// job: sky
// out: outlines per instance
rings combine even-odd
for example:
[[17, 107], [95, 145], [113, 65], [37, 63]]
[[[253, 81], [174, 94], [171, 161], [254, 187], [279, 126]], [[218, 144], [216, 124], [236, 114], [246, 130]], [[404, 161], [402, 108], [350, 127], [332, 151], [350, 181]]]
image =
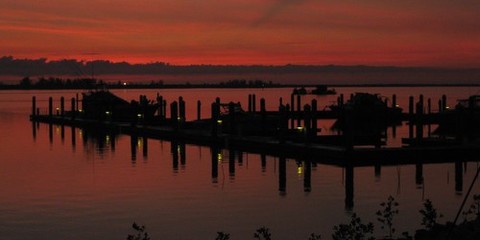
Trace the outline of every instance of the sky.
[[178, 65], [197, 64], [263, 64], [267, 65], [304, 64], [324, 65], [328, 64], [347, 65], [465, 67], [480, 67], [480, 0], [401, 0], [342, 0], [154, 0], [0, 0], [0, 55], [18, 58], [47, 58], [51, 60], [65, 59], [126, 61], [133, 63], [165, 62]]

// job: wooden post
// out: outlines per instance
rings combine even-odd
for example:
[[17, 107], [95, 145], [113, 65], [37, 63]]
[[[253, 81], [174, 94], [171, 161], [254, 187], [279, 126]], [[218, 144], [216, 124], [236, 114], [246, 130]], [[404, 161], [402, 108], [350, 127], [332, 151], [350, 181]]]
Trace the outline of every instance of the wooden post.
[[429, 97], [427, 100], [427, 108], [428, 114], [431, 114], [431, 100]]
[[297, 104], [297, 108], [296, 108], [298, 112], [301, 112], [302, 110], [301, 99], [301, 95], [299, 94], [297, 94], [297, 100], [296, 98], [297, 103], [295, 104]]
[[409, 116], [412, 117], [414, 113], [414, 98], [415, 97], [411, 96], [409, 98]]
[[229, 108], [229, 133], [231, 134], [235, 134], [236, 127], [235, 124], [235, 104], [232, 102], [230, 102], [228, 106]]
[[419, 102], [421, 106], [422, 110], [421, 108], [422, 115], [425, 111], [424, 108], [425, 105], [424, 102], [424, 98], [423, 94], [420, 94], [419, 97]]
[[286, 179], [287, 181], [286, 174], [286, 158], [284, 157], [280, 157], [279, 160], [279, 189], [280, 195], [285, 195], [286, 193]]
[[305, 143], [309, 143], [309, 137], [311, 133], [311, 106], [307, 104], [304, 107], [304, 114], [303, 112], [304, 118], [304, 139]]
[[65, 109], [65, 100], [63, 96], [60, 98], [60, 114], [62, 118], [64, 117]]
[[75, 108], [76, 110], [75, 102], [75, 98], [72, 97], [71, 100], [71, 120], [74, 120], [76, 115], [76, 113]]
[[162, 119], [164, 118], [163, 105], [163, 97], [161, 96], [157, 93], [157, 98], [156, 98], [158, 106], [159, 104], [158, 115], [161, 120]]
[[392, 97], [392, 108], [397, 108], [397, 103], [396, 94], [393, 94]]
[[340, 107], [343, 106], [344, 102], [344, 95], [342, 94], [340, 94], [339, 103], [338, 104]]
[[36, 98], [34, 95], [32, 98], [32, 114], [31, 112], [32, 117], [35, 117], [36, 113]]
[[280, 105], [279, 110], [280, 115], [279, 124], [279, 135], [278, 133], [279, 139], [279, 143], [283, 144], [284, 142], [285, 144], [285, 138], [286, 132], [288, 128], [288, 122], [287, 111], [287, 107], [283, 105]]
[[314, 137], [318, 136], [317, 135], [318, 130], [317, 121], [317, 100], [315, 99], [313, 99], [311, 103], [312, 109], [312, 115], [311, 113], [312, 119], [312, 124], [311, 130], [312, 134], [310, 134]]
[[302, 112], [301, 103], [301, 95], [299, 94], [297, 94], [297, 125], [300, 125], [301, 123], [301, 110]]
[[182, 96], [180, 96], [179, 99], [179, 121], [183, 123], [186, 119], [185, 102], [186, 101], [184, 101]]
[[167, 115], [167, 102], [164, 98], [163, 100], [161, 108], [162, 106], [162, 118], [166, 119]]
[[[211, 146], [211, 174], [212, 182], [216, 183], [218, 180], [217, 181], [218, 175], [218, 156], [220, 152], [218, 148], [215, 146]], [[213, 102], [212, 105], [214, 104]]]
[[215, 102], [214, 101], [211, 105], [211, 122], [212, 120], [211, 126], [212, 124], [211, 132], [211, 136], [213, 137], [217, 137], [218, 135], [218, 128], [219, 122], [218, 124], [219, 110], [219, 104]]
[[294, 106], [295, 102], [294, 98], [295, 96], [295, 95], [292, 93], [291, 95], [290, 108], [291, 106], [290, 111], [293, 112], [295, 111], [294, 107], [295, 105]]
[[254, 94], [252, 94], [252, 111], [255, 112], [256, 112], [256, 95]]
[[[79, 110], [79, 95], [80, 94], [76, 93], [76, 98], [75, 96], [76, 105], [75, 103], [76, 107], [76, 112], [80, 111]], [[83, 106], [82, 107], [83, 109]]]
[[199, 99], [197, 102], [197, 120], [201, 120], [201, 102]]
[[346, 108], [343, 112], [344, 116], [344, 126], [343, 133], [345, 144], [346, 151], [349, 152], [353, 149], [354, 143], [354, 132], [353, 113], [351, 109]]
[[260, 110], [261, 112], [265, 112], [266, 111], [265, 100], [266, 99], [262, 98], [260, 100]]
[[52, 97], [49, 97], [48, 113], [50, 118], [53, 116], [53, 101]]
[[175, 101], [171, 103], [170, 106], [171, 120], [172, 126], [176, 132], [177, 129], [178, 131], [178, 105], [176, 101]]
[[418, 139], [422, 139], [423, 137], [423, 125], [422, 121], [423, 117], [423, 105], [421, 101], [419, 101], [416, 105], [416, 114], [417, 118], [416, 121], [416, 138]]
[[252, 112], [252, 96], [250, 93], [248, 96], [248, 112]]
[[447, 99], [446, 95], [442, 95], [442, 111], [445, 111], [447, 107]]

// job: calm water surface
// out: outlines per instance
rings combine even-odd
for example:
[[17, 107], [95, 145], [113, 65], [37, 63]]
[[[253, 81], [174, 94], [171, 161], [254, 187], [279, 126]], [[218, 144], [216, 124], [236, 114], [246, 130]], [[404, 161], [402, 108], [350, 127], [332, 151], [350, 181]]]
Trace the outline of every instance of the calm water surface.
[[[345, 207], [345, 169], [333, 166], [314, 163], [309, 169], [308, 163], [290, 159], [283, 160], [277, 157], [223, 150], [216, 151], [209, 148], [157, 140], [110, 134], [45, 124], [33, 125], [28, 118], [31, 108], [31, 97], [35, 95], [42, 112], [46, 112], [48, 96], [52, 96], [57, 100], [63, 95], [67, 100], [76, 95], [77, 91], [0, 91], [0, 233], [3, 239], [125, 239], [134, 221], [146, 225], [152, 239], [215, 239], [217, 230], [230, 233], [233, 239], [252, 239], [254, 230], [264, 225], [271, 229], [273, 239], [307, 239], [312, 231], [329, 240], [333, 226], [347, 221], [350, 212], [357, 212], [363, 220], [375, 223], [377, 227], [376, 236], [383, 235], [374, 213], [381, 208], [379, 204], [392, 194], [399, 203], [400, 215], [394, 220], [398, 232], [411, 231], [419, 227], [421, 218], [418, 212], [424, 199], [431, 199], [438, 210], [445, 216], [441, 221], [452, 221], [478, 167], [477, 156], [472, 156], [471, 162], [459, 164], [449, 163], [418, 166], [404, 165], [377, 168], [361, 167], [354, 169], [354, 205], [351, 210]], [[218, 95], [223, 102], [236, 101], [247, 107], [248, 94], [254, 93], [266, 99], [268, 109], [277, 109], [280, 96], [288, 102], [291, 89], [179, 89], [171, 89], [160, 92], [169, 102], [183, 96], [187, 104], [187, 118], [193, 119], [196, 115], [196, 100], [202, 100], [202, 116], [209, 117], [209, 106]], [[480, 88], [431, 88], [340, 88], [336, 90], [348, 96], [354, 92], [379, 93], [388, 97], [397, 93], [399, 103], [405, 110], [409, 95], [417, 96], [422, 94], [436, 103], [442, 94], [447, 94], [451, 107], [456, 100], [479, 92]], [[154, 99], [157, 90], [117, 90], [112, 91], [127, 100], [136, 99], [142, 94]], [[337, 96], [303, 96], [304, 103], [316, 97], [320, 107], [330, 105]], [[389, 136], [389, 145], [399, 145], [406, 132], [404, 127], [400, 127], [395, 137]], [[319, 122], [323, 134], [328, 133], [332, 122]], [[473, 193], [480, 193], [480, 186], [476, 184]], [[420, 168], [424, 182], [417, 180]], [[286, 179], [284, 187], [282, 181], [283, 171]]]

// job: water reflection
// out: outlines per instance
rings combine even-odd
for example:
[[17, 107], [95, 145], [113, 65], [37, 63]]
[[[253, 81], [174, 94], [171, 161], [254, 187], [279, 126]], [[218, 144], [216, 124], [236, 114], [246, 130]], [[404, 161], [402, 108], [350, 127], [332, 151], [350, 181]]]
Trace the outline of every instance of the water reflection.
[[[303, 192], [307, 195], [314, 191], [314, 187], [317, 181], [323, 177], [319, 175], [319, 171], [314, 171], [322, 164], [333, 165], [332, 161], [324, 161], [320, 159], [293, 159], [296, 164], [286, 164], [291, 160], [283, 156], [276, 158], [261, 153], [251, 155], [258, 157], [259, 169], [262, 175], [269, 175], [269, 162], [273, 161], [274, 167], [270, 172], [278, 173], [278, 196], [286, 196], [288, 192], [287, 185], [287, 178], [295, 175], [299, 178], [289, 180], [303, 183]], [[48, 128], [48, 141], [51, 146], [56, 138], [60, 138], [63, 145], [69, 128], [70, 128], [71, 148], [74, 153], [77, 147], [77, 135], [81, 136], [84, 151], [88, 156], [95, 152], [101, 159], [110, 151], [115, 153], [118, 133], [108, 131], [100, 129], [82, 129], [51, 124], [47, 124]], [[209, 147], [211, 160], [210, 179], [211, 184], [219, 184], [219, 165], [228, 164], [228, 178], [233, 181], [240, 176], [236, 171], [248, 171], [248, 154], [244, 160], [245, 153], [232, 148], [222, 149], [215, 145]], [[352, 211], [355, 205], [355, 170], [360, 167], [351, 161], [340, 162], [334, 166], [343, 170], [341, 179], [344, 189], [344, 206], [346, 211]], [[176, 139], [170, 141], [159, 140], [163, 149], [164, 142], [170, 143], [170, 153], [173, 173], [185, 172], [187, 165], [187, 158], [194, 158], [198, 156], [187, 156], [187, 143]], [[142, 149], [143, 160], [147, 162], [149, 151], [149, 144], [157, 140], [133, 134], [130, 137], [130, 158], [132, 166], [136, 166], [138, 150]], [[464, 176], [467, 169], [467, 161], [456, 160], [451, 163], [455, 173], [455, 181], [454, 190], [456, 194], [463, 195]], [[422, 190], [422, 199], [425, 192], [424, 166], [428, 164], [416, 163], [411, 166], [415, 169], [413, 175], [416, 188]], [[374, 170], [373, 175], [375, 182], [381, 182], [382, 169], [385, 165], [377, 161], [371, 163], [370, 167]], [[396, 190], [397, 194], [401, 194], [401, 165], [395, 165], [397, 175], [395, 179], [397, 183]], [[40, 125], [35, 122], [32, 126], [32, 136], [35, 142], [41, 138], [38, 133]], [[197, 147], [199, 155], [204, 147]], [[447, 171], [447, 185], [449, 175]], [[393, 163], [387, 163], [390, 167]]]

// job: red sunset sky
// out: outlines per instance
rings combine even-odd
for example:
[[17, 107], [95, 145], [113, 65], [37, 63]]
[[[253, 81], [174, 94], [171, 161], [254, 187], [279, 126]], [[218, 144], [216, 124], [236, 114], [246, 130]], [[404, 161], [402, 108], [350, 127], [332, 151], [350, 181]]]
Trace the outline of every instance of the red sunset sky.
[[331, 64], [349, 65], [354, 64], [377, 65], [461, 67], [480, 67], [480, 0], [431, 0], [413, 1], [347, 0], [343, 1], [321, 0], [163, 0], [0, 0], [0, 55], [18, 58], [41, 58], [56, 59], [73, 58], [84, 60], [102, 59], [138, 63], [161, 61], [173, 64]]

